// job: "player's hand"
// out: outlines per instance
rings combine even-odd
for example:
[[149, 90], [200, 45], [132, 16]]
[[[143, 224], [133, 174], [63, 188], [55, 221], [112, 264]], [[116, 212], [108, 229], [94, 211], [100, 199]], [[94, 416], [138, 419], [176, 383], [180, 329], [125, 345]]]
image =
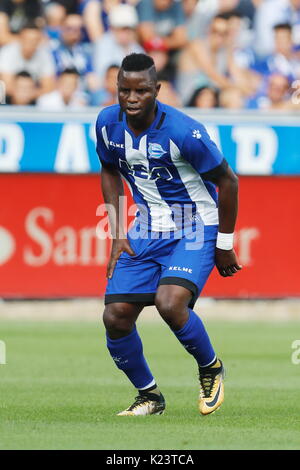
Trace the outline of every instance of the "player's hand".
[[237, 272], [243, 268], [238, 262], [234, 249], [230, 250], [223, 250], [219, 248], [216, 248], [215, 256], [216, 266], [218, 270], [220, 275], [224, 277], [233, 276]]
[[115, 266], [122, 252], [126, 252], [127, 253], [131, 256], [135, 256], [135, 254], [130, 245], [128, 240], [126, 239], [114, 239], [113, 242], [111, 254], [107, 269], [106, 277], [111, 280]]

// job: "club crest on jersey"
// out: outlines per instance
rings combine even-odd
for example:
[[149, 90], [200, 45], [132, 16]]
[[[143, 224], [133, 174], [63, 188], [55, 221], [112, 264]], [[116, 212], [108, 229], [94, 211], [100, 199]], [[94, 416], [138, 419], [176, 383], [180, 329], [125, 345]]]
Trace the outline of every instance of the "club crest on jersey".
[[151, 158], [159, 158], [164, 154], [166, 153], [160, 144], [156, 143], [149, 143], [148, 146], [148, 152]]

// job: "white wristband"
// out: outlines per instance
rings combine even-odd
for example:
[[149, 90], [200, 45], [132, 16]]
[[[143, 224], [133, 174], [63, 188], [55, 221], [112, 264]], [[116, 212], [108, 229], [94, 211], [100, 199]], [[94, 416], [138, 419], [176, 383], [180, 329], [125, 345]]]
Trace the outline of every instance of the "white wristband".
[[218, 232], [217, 238], [216, 247], [223, 250], [230, 250], [234, 247], [233, 246], [234, 233], [222, 233]]

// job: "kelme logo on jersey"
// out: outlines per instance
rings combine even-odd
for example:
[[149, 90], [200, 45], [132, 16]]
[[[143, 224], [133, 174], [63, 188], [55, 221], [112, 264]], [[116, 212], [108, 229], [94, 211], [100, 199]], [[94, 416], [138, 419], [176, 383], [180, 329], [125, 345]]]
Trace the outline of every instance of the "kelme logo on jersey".
[[148, 152], [151, 158], [160, 158], [163, 154], [167, 153], [166, 152], [159, 143], [149, 143], [148, 146]]

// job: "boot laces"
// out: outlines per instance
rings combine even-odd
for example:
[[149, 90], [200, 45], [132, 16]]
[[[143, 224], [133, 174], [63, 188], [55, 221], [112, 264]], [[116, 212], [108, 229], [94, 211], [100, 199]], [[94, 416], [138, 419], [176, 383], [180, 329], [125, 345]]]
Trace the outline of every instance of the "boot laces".
[[150, 401], [151, 401], [149, 397], [146, 396], [148, 395], [139, 395], [135, 397], [135, 401], [134, 402], [128, 409], [128, 411], [133, 411], [135, 408], [140, 406]]
[[199, 379], [201, 387], [201, 393], [203, 397], [204, 398], [208, 398], [210, 397], [215, 383], [216, 375], [209, 372], [199, 372]]

